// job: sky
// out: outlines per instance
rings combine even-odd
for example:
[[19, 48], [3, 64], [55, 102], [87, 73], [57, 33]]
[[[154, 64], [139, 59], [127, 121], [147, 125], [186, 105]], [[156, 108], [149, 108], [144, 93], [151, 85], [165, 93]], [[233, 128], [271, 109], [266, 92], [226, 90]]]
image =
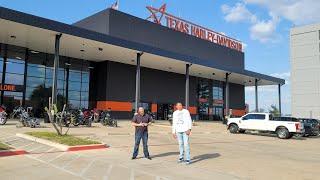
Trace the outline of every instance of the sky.
[[[165, 3], [167, 4], [167, 12], [216, 31], [224, 33], [228, 36], [241, 40], [245, 47], [245, 68], [249, 70], [281, 78], [286, 79], [286, 85], [282, 86], [282, 109], [284, 114], [291, 114], [290, 102], [291, 98], [290, 91], [290, 57], [289, 40], [290, 28], [303, 25], [320, 22], [320, 1], [318, 0], [203, 0], [199, 1], [183, 0], [119, 0], [119, 10], [144, 19], [150, 15], [145, 6], [150, 5], [158, 7]], [[116, 0], [42, 0], [0, 0], [1, 6], [62, 22], [70, 24], [82, 19], [111, 6]], [[259, 107], [267, 111], [272, 104], [278, 106], [278, 95], [277, 86], [267, 86], [263, 87], [259, 87]], [[246, 102], [252, 111], [255, 107], [254, 92], [254, 88], [248, 87], [246, 90]]]

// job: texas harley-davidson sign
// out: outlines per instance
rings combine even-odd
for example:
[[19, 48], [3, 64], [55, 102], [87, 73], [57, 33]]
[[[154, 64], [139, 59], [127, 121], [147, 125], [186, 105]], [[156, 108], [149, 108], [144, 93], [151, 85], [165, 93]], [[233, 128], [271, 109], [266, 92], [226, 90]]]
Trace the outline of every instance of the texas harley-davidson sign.
[[159, 8], [155, 8], [147, 5], [147, 9], [151, 12], [151, 14], [147, 19], [152, 21], [155, 23], [167, 26], [168, 28], [188, 34], [208, 41], [239, 51], [242, 51], [242, 43], [239, 41], [226, 36], [222, 34], [203, 27], [182, 19], [167, 13], [166, 10], [166, 3]]

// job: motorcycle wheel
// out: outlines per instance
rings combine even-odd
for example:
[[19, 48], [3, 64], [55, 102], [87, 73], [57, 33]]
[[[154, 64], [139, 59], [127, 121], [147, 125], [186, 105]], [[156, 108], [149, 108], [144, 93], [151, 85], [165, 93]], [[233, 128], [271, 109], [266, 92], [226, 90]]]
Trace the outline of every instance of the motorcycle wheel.
[[66, 117], [65, 120], [65, 126], [68, 127], [70, 126], [71, 122], [71, 118], [70, 117]]
[[91, 127], [92, 125], [92, 120], [90, 119], [86, 119], [86, 123], [87, 121], [86, 125], [87, 127]]
[[112, 122], [112, 126], [114, 127], [118, 127], [117, 122], [117, 121], [113, 119]]
[[5, 125], [7, 121], [7, 118], [6, 117], [2, 117], [1, 119], [0, 117], [0, 125]]
[[80, 123], [78, 119], [75, 115], [72, 114], [71, 117], [71, 121], [74, 126], [79, 126]]

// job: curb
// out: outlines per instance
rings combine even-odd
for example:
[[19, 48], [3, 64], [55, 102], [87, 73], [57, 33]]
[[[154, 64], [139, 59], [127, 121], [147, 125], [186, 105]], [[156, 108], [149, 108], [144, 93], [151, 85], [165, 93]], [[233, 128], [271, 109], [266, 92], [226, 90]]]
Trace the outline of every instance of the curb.
[[74, 146], [70, 146], [61, 144], [44, 139], [35, 137], [30, 135], [18, 133], [17, 132], [16, 136], [32, 141], [47, 145], [58, 149], [62, 151], [80, 151], [89, 150], [102, 149], [109, 148], [109, 146], [104, 144], [94, 144], [90, 145]]
[[20, 155], [29, 154], [24, 150], [2, 150], [4, 151], [0, 151], [0, 157], [11, 156]]
[[76, 151], [91, 150], [104, 149], [109, 148], [109, 146], [104, 144], [94, 144], [92, 145], [76, 146], [69, 146], [68, 150], [66, 151]]

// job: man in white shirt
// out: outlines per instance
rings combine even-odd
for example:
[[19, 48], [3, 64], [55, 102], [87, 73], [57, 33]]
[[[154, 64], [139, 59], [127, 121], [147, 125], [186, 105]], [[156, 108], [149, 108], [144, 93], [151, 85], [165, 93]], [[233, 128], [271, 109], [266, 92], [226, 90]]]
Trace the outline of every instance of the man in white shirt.
[[[190, 164], [190, 154], [189, 137], [191, 133], [192, 123], [191, 117], [189, 112], [188, 110], [183, 108], [182, 103], [177, 103], [176, 105], [176, 109], [177, 109], [173, 114], [172, 133], [174, 138], [178, 140], [180, 153], [178, 162], [180, 163], [184, 161], [185, 160], [186, 165]], [[184, 160], [184, 156], [185, 154], [185, 158]]]

